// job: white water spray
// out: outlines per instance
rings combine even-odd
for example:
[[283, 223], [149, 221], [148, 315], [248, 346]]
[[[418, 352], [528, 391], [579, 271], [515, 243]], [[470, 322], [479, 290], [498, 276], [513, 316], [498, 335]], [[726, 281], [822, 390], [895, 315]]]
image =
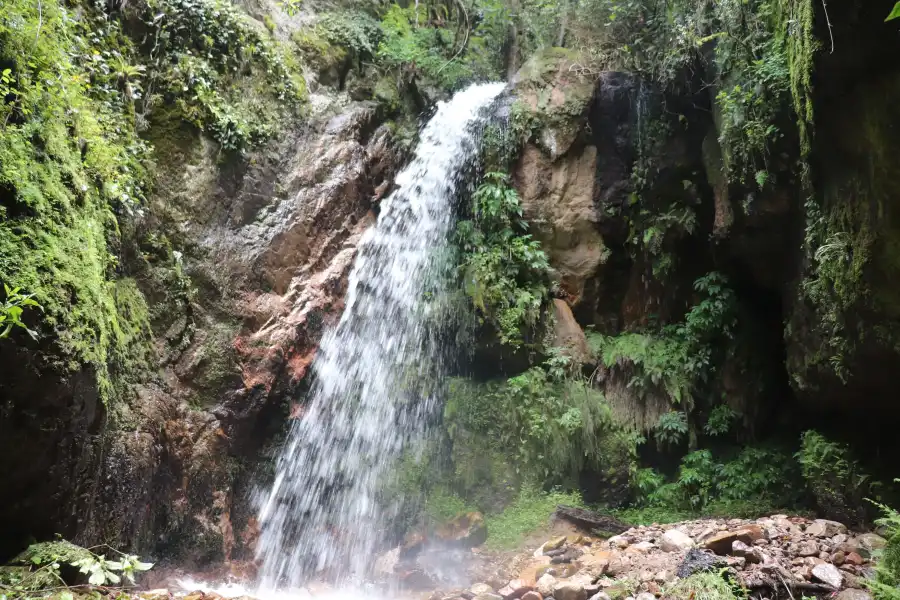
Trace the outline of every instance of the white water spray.
[[322, 576], [345, 581], [363, 579], [380, 551], [391, 516], [386, 499], [380, 497], [392, 459], [424, 430], [424, 418], [433, 406], [429, 383], [440, 367], [440, 350], [427, 320], [432, 307], [428, 299], [441, 291], [448, 237], [453, 223], [453, 205], [460, 173], [474, 155], [482, 111], [503, 91], [503, 84], [474, 85], [441, 104], [423, 131], [414, 159], [396, 178], [398, 189], [383, 202], [377, 224], [364, 235], [350, 279], [346, 308], [337, 326], [323, 336], [313, 370], [314, 382], [305, 416], [293, 424], [277, 462], [277, 474], [260, 512], [261, 534], [257, 553], [261, 563], [261, 589], [296, 588], [312, 577]]

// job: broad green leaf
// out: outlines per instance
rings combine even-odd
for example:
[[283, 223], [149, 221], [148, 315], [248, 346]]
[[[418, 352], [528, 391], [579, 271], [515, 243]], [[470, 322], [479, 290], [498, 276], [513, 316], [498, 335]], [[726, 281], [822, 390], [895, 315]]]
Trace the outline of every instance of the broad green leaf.
[[134, 562], [133, 565], [134, 569], [138, 571], [146, 571], [151, 569], [154, 565], [154, 563]]
[[103, 572], [99, 570], [93, 572], [89, 578], [89, 583], [92, 585], [102, 585], [106, 582], [106, 578]]
[[885, 20], [885, 22], [900, 18], [900, 1], [898, 1], [891, 12]]

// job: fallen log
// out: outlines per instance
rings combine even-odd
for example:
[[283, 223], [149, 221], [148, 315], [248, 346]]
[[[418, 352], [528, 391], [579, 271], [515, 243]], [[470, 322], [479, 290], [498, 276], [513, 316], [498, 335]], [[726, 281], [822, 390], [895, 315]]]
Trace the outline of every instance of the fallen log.
[[620, 520], [612, 516], [581, 508], [563, 505], [558, 505], [554, 514], [555, 517], [566, 521], [585, 531], [592, 532], [596, 531], [607, 532], [614, 534], [619, 534], [631, 528], [631, 525]]

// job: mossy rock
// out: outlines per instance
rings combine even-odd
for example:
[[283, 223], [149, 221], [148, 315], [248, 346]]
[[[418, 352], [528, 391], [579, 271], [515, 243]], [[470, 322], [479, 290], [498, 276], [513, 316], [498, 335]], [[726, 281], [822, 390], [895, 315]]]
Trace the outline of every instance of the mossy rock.
[[522, 131], [524, 137], [536, 139], [554, 158], [566, 153], [581, 131], [585, 129], [588, 109], [594, 96], [595, 78], [581, 67], [580, 54], [571, 50], [559, 48], [550, 48], [535, 54], [520, 70], [513, 79], [516, 101], [513, 112], [513, 127]]

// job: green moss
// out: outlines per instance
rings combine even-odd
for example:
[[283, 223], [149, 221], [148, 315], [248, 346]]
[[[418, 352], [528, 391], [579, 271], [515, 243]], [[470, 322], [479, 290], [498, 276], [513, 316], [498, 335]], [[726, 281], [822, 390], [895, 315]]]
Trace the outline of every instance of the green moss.
[[514, 502], [498, 513], [486, 515], [486, 522], [488, 533], [486, 547], [490, 550], [507, 550], [520, 547], [527, 535], [538, 532], [548, 527], [553, 513], [558, 505], [583, 506], [580, 495], [576, 493], [550, 492], [542, 492], [524, 488]]
[[[149, 341], [145, 305], [133, 282], [114, 280], [119, 260], [114, 251], [121, 242], [115, 211], [126, 214], [137, 209], [147, 190], [149, 178], [144, 167], [148, 151], [133, 131], [133, 109], [125, 90], [96, 78], [91, 86], [81, 66], [83, 55], [94, 51], [79, 34], [89, 25], [90, 14], [83, 14], [81, 20], [53, 2], [39, 9], [24, 0], [7, 6], [0, 21], [0, 60], [12, 66], [16, 98], [0, 110], [5, 122], [0, 139], [0, 197], [7, 216], [0, 224], [0, 279], [31, 292], [44, 309], [40, 332], [51, 335], [57, 349], [47, 359], [62, 372], [79, 370], [87, 364], [95, 371], [103, 400], [114, 396], [113, 375], [125, 375], [144, 363]], [[119, 52], [130, 50], [113, 28], [92, 43], [112, 46]]]

